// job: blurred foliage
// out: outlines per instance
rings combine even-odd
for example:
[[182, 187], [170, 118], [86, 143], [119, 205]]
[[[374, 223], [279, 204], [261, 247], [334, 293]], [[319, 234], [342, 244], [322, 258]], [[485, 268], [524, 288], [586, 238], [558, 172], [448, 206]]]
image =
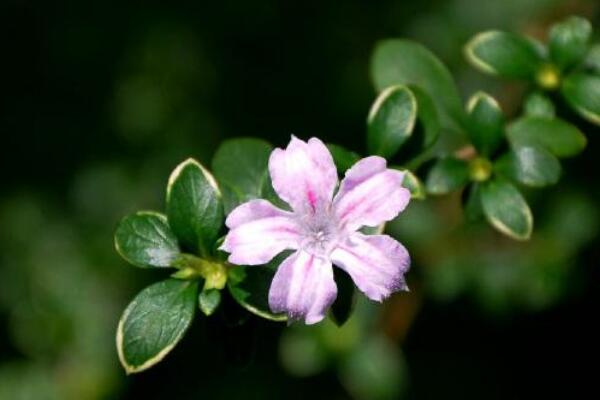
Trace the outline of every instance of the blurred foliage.
[[[458, 0], [409, 3], [398, 1], [275, 5], [270, 1], [174, 6], [93, 5], [67, 2], [59, 6], [9, 0], [0, 6], [0, 24], [9, 31], [0, 38], [5, 53], [0, 121], [4, 152], [0, 165], [6, 174], [0, 200], [0, 399], [89, 399], [158, 396], [153, 391], [169, 385], [181, 386], [181, 398], [196, 398], [205, 364], [179, 353], [169, 360], [173, 369], [126, 382], [115, 353], [114, 336], [119, 313], [133, 293], [150, 282], [150, 275], [131, 274], [112, 249], [112, 234], [118, 218], [140, 207], [159, 209], [163, 206], [163, 185], [173, 165], [191, 155], [206, 163], [225, 136], [260, 136], [278, 145], [288, 140], [290, 134], [315, 135], [360, 151], [367, 109], [374, 97], [368, 78], [368, 57], [377, 39], [402, 36], [420, 41], [449, 65], [463, 94], [482, 88], [495, 95], [509, 115], [516, 112], [523, 86], [491, 80], [467, 67], [460, 48], [478, 30], [494, 28], [542, 36], [549, 24], [575, 12], [590, 17], [598, 27], [598, 4], [591, 0], [504, 0], [492, 1]], [[414, 323], [419, 327], [440, 328], [431, 322], [465, 298], [482, 313], [472, 318], [499, 320], [558, 308], [562, 320], [573, 323], [568, 302], [590, 288], [591, 266], [597, 264], [598, 196], [593, 169], [600, 145], [589, 128], [590, 145], [580, 160], [568, 163], [558, 189], [527, 196], [539, 209], [537, 229], [530, 242], [517, 244], [478, 224], [463, 225], [458, 196], [426, 203], [415, 202], [388, 229], [409, 247], [415, 261], [409, 279], [412, 305], [394, 299], [383, 308], [360, 300], [352, 318], [340, 329], [329, 321], [314, 327], [293, 327], [284, 331], [278, 349], [281, 364], [293, 379], [255, 368], [245, 375], [225, 366], [204, 385], [205, 395], [226, 393], [230, 398], [252, 391], [261, 398], [314, 397], [369, 399], [399, 398], [425, 392], [452, 397], [465, 390], [447, 391], [431, 365], [419, 366], [430, 354], [406, 335], [423, 300], [426, 314]], [[494, 361], [476, 359], [478, 347], [465, 354], [452, 353], [443, 374], [463, 385], [479, 386], [469, 374], [473, 367], [495, 371]], [[576, 342], [550, 349], [544, 345], [523, 385], [534, 385], [532, 374], [559, 370], [561, 349], [581, 349]], [[534, 393], [552, 393], [553, 380], [570, 382], [562, 372], [545, 377]], [[493, 390], [506, 382], [501, 374], [489, 385], [471, 397], [503, 398]], [[259, 339], [259, 351], [268, 354], [277, 350], [278, 333]], [[514, 337], [530, 337], [527, 332], [513, 333], [514, 347], [523, 350]], [[175, 380], [183, 375], [193, 384], [183, 385]], [[576, 325], [584, 339], [588, 326]], [[509, 355], [512, 363], [528, 354]], [[433, 343], [439, 331], [425, 336]], [[544, 365], [548, 351], [554, 358]], [[570, 396], [579, 385], [569, 385]], [[568, 325], [561, 332], [576, 330]]]

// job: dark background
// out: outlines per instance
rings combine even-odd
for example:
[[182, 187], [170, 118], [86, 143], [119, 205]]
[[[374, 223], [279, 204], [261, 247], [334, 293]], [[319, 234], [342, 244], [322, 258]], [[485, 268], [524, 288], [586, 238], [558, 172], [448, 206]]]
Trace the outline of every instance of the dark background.
[[[0, 398], [17, 398], [343, 398], [358, 397], [340, 381], [336, 363], [308, 377], [297, 377], [281, 366], [278, 351], [282, 324], [253, 320], [239, 328], [226, 328], [218, 321], [199, 320], [174, 352], [152, 370], [126, 379], [119, 367], [112, 336], [122, 309], [137, 290], [158, 278], [153, 273], [128, 269], [112, 251], [112, 232], [121, 215], [140, 208], [162, 208], [162, 190], [172, 167], [189, 155], [207, 164], [223, 138], [254, 135], [281, 146], [294, 134], [305, 139], [313, 135], [364, 153], [365, 118], [375, 95], [369, 76], [369, 57], [377, 40], [406, 35], [430, 46], [456, 75], [465, 98], [479, 85], [498, 95], [508, 110], [518, 108], [509, 85], [482, 76], [463, 62], [460, 47], [477, 30], [500, 28], [542, 34], [549, 24], [571, 13], [583, 14], [599, 26], [598, 8], [593, 1], [352, 1], [339, 2], [243, 1], [157, 3], [141, 2], [43, 2], [4, 0], [0, 6], [0, 124], [1, 142], [0, 284], [0, 385]], [[597, 323], [600, 244], [595, 234], [567, 258], [574, 267], [559, 277], [560, 294], [542, 306], [526, 307], [516, 301], [498, 311], [480, 305], [486, 302], [467, 290], [442, 301], [424, 289], [405, 333], [390, 337], [402, 350], [408, 384], [396, 395], [408, 398], [578, 398], [596, 390]], [[552, 194], [576, 191], [596, 210], [599, 197], [595, 168], [600, 150], [599, 130], [575, 119], [590, 140], [584, 154], [567, 162], [561, 183], [550, 190]], [[52, 300], [80, 286], [83, 278], [88, 285], [40, 317], [35, 293], [38, 282]], [[88, 321], [105, 333], [74, 346]], [[425, 289], [427, 277], [417, 259], [411, 278]], [[47, 275], [73, 276], [55, 289]], [[71, 270], [63, 266], [76, 252], [84, 260]], [[69, 302], [89, 303], [91, 308], [73, 311]], [[538, 197], [539, 211], [547, 204]]]

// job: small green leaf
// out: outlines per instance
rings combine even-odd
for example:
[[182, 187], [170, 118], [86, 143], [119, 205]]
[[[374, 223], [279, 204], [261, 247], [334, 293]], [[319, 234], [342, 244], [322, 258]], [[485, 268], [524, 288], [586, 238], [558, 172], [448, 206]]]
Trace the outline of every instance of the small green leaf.
[[491, 155], [498, 147], [503, 137], [504, 117], [503, 113], [497, 101], [489, 95], [483, 92], [476, 92], [470, 99], [467, 104], [467, 110], [469, 125], [468, 133], [472, 142], [475, 147], [482, 155], [487, 156]]
[[600, 125], [600, 76], [576, 73], [569, 76], [565, 79], [561, 88], [562, 94], [573, 109], [580, 114], [583, 118], [596, 125]]
[[600, 42], [592, 45], [585, 58], [584, 63], [584, 67], [586, 68], [596, 75], [600, 75]]
[[339, 175], [342, 175], [349, 169], [358, 161], [360, 160], [360, 156], [356, 153], [336, 144], [327, 144], [327, 147], [331, 153]]
[[528, 240], [531, 235], [533, 227], [533, 219], [531, 211], [528, 205], [523, 197], [516, 187], [507, 181], [497, 178], [481, 184], [481, 200], [483, 211], [487, 219], [492, 226], [502, 233], [516, 240]]
[[273, 147], [267, 142], [259, 139], [249, 138], [239, 138], [224, 141], [215, 153], [212, 162], [212, 170], [219, 184], [223, 189], [223, 201], [226, 215], [238, 205], [252, 199], [261, 198], [263, 186], [268, 174], [268, 161]]
[[177, 167], [170, 176], [167, 191], [166, 207], [169, 224], [182, 245], [186, 248], [199, 253], [204, 256], [209, 256], [223, 224], [223, 208], [220, 191], [212, 175], [194, 159], [188, 159]]
[[479, 220], [483, 215], [483, 211], [481, 203], [481, 190], [480, 183], [474, 183], [467, 187], [466, 199], [463, 210], [466, 220], [471, 222]]
[[196, 307], [197, 282], [168, 279], [167, 280], [154, 284], [141, 291], [128, 306], [120, 319], [117, 331], [117, 348], [120, 361], [128, 374], [139, 372], [151, 367], [160, 361], [170, 352], [183, 336], [192, 321]]
[[540, 147], [528, 146], [517, 147], [498, 160], [496, 164], [499, 171], [511, 178], [524, 185], [534, 187], [541, 187], [556, 184], [560, 178], [561, 170], [560, 164], [557, 158], [548, 151]]
[[507, 134], [513, 146], [513, 147], [530, 146], [540, 146], [548, 150], [557, 157], [568, 157], [576, 155], [585, 148], [587, 140], [583, 134], [573, 125], [565, 121], [558, 119], [550, 119], [543, 117], [534, 117], [526, 116], [515, 121], [507, 127]]
[[562, 69], [569, 67], [579, 62], [585, 55], [588, 49], [592, 31], [592, 27], [589, 21], [583, 18], [575, 16], [571, 16], [563, 21], [552, 26], [549, 35], [549, 43], [550, 57], [554, 63]]
[[338, 326], [342, 326], [351, 316], [356, 300], [356, 291], [354, 283], [348, 274], [339, 268], [334, 268], [334, 277], [338, 290], [337, 296], [330, 310], [330, 315], [334, 323]]
[[232, 296], [242, 307], [254, 314], [265, 319], [276, 321], [286, 321], [288, 317], [284, 314], [275, 314], [271, 312], [268, 300], [269, 289], [275, 273], [280, 263], [281, 263], [289, 253], [285, 252], [273, 259], [270, 263], [260, 266], [238, 266], [229, 270], [229, 275], [227, 285]]
[[469, 176], [468, 164], [464, 161], [454, 158], [447, 158], [441, 159], [434, 164], [427, 177], [425, 185], [428, 193], [436, 195], [446, 194], [460, 188], [468, 182]]
[[524, 109], [525, 115], [533, 117], [538, 117], [552, 119], [555, 117], [555, 108], [552, 102], [549, 98], [542, 94], [538, 92], [534, 92], [528, 96], [526, 100]]
[[399, 167], [391, 167], [397, 169], [405, 173], [403, 181], [402, 186], [409, 190], [411, 194], [411, 198], [414, 199], [421, 200], [426, 198], [426, 193], [424, 185], [420, 179], [411, 171], [407, 169]]
[[164, 215], [155, 212], [143, 211], [125, 217], [120, 222], [115, 233], [115, 247], [118, 253], [128, 262], [139, 267], [167, 267], [172, 266], [172, 264], [180, 253], [177, 239], [171, 230]]
[[443, 63], [432, 53], [428, 49], [413, 41], [401, 39], [384, 40], [378, 44], [372, 56], [371, 63], [371, 73], [376, 90], [381, 91], [393, 85], [414, 85], [425, 91], [432, 99], [435, 104], [442, 125], [448, 128], [456, 129], [461, 127], [464, 116], [460, 94], [451, 74]]
[[200, 310], [207, 316], [212, 315], [219, 305], [221, 301], [221, 294], [220, 290], [216, 289], [208, 289], [201, 292], [198, 298], [198, 302]]
[[476, 35], [469, 41], [465, 47], [465, 53], [468, 60], [473, 66], [486, 73], [512, 78], [533, 78], [541, 64], [541, 58], [534, 44], [526, 38], [516, 34], [512, 33], [497, 31], [486, 31]]
[[392, 86], [383, 91], [375, 101], [369, 113], [368, 120], [367, 146], [370, 153], [380, 155], [388, 158], [395, 154], [403, 144], [412, 135], [417, 113], [417, 102], [411, 90], [404, 86]]

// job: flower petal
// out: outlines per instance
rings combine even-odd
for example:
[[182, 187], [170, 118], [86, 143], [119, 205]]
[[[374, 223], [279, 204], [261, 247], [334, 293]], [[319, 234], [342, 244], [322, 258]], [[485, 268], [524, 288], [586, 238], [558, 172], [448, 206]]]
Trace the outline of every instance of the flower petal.
[[298, 248], [300, 241], [300, 230], [291, 213], [277, 208], [265, 200], [253, 200], [239, 206], [230, 213], [226, 221], [226, 225], [230, 229], [220, 249], [231, 253], [228, 259], [231, 263], [241, 265], [258, 265], [267, 263], [275, 256], [284, 250]]
[[337, 181], [337, 171], [330, 152], [318, 138], [311, 138], [307, 143], [293, 136], [286, 149], [275, 149], [270, 156], [269, 169], [274, 189], [281, 199], [287, 202], [296, 212], [313, 212], [330, 204]]
[[407, 289], [403, 275], [410, 267], [410, 257], [404, 246], [394, 239], [386, 235], [364, 235], [357, 232], [352, 235], [332, 252], [331, 257], [333, 263], [346, 271], [351, 277], [359, 289], [369, 298], [376, 301], [381, 301], [395, 291]]
[[333, 269], [330, 261], [324, 258], [318, 257], [301, 250], [294, 253], [282, 262], [277, 271], [271, 284], [269, 295], [269, 303], [272, 311], [276, 313], [286, 312], [290, 320], [297, 320], [304, 319], [306, 324], [313, 324], [322, 320], [327, 310], [334, 301], [337, 295], [337, 287], [333, 278]]
[[376, 226], [397, 216], [406, 206], [410, 199], [410, 191], [402, 186], [404, 176], [403, 172], [386, 168], [386, 161], [382, 157], [372, 156], [359, 161], [347, 171], [334, 201], [334, 208], [342, 226], [346, 226], [351, 231], [356, 230], [363, 226]]

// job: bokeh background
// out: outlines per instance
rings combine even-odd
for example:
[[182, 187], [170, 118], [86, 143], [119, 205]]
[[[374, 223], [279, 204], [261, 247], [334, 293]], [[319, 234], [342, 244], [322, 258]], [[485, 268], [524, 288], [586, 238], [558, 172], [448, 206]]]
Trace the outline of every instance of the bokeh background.
[[284, 399], [439, 399], [509, 399], [555, 397], [580, 398], [586, 391], [597, 392], [598, 315], [600, 270], [598, 158], [600, 154], [600, 130], [575, 119], [590, 140], [585, 153], [567, 162], [560, 184], [530, 195], [537, 224], [532, 241], [522, 244], [505, 239], [483, 224], [463, 224], [459, 196], [416, 202], [388, 230], [406, 244], [414, 259], [409, 277], [410, 293], [397, 295], [381, 307], [360, 299], [353, 318], [340, 329], [328, 321], [315, 327], [295, 327], [249, 318], [246, 324], [232, 327], [198, 316], [193, 327], [172, 354], [150, 371], [127, 378], [118, 363], [113, 336], [122, 310], [138, 290], [165, 275], [161, 272], [134, 269], [123, 262], [113, 249], [112, 234], [120, 217], [137, 209], [162, 209], [166, 179], [174, 166], [190, 155], [207, 164], [222, 139], [253, 135], [283, 146], [292, 133], [304, 138], [315, 136], [364, 153], [365, 116], [375, 96], [368, 72], [370, 54], [379, 39], [406, 36], [429, 46], [453, 71], [465, 98], [481, 87], [498, 96], [504, 109], [518, 113], [521, 86], [484, 77], [465, 64], [460, 48], [476, 31], [494, 28], [520, 31], [542, 38], [550, 24], [570, 14], [586, 16], [600, 32], [600, 4], [593, 0], [530, 0], [324, 1], [227, 0], [216, 2], [100, 2], [5, 0], [0, 4], [0, 172], [0, 399]]

